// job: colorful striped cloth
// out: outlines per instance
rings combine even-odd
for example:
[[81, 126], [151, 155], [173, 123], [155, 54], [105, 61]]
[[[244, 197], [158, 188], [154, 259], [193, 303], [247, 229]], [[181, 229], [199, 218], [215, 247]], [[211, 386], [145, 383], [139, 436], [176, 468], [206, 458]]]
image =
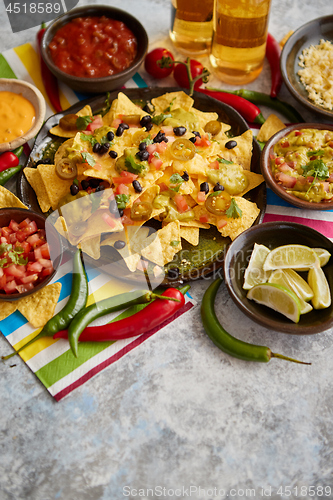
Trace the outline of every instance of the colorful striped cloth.
[[[102, 370], [122, 357], [169, 323], [188, 311], [194, 306], [194, 302], [188, 293], [185, 306], [172, 318], [159, 327], [144, 334], [130, 339], [113, 342], [91, 343], [80, 343], [78, 359], [74, 357], [69, 347], [68, 341], [61, 339], [43, 338], [29, 346], [20, 353], [21, 357], [44, 385], [52, 396], [58, 401], [67, 395], [73, 390], [83, 384]], [[47, 97], [40, 73], [39, 58], [36, 48], [32, 44], [28, 43], [0, 54], [0, 78], [18, 78], [32, 83], [42, 92], [47, 104], [46, 118], [53, 115], [54, 111]], [[94, 269], [88, 269], [89, 293], [88, 305], [104, 298], [114, 296], [131, 290], [131, 285], [119, 281]], [[0, 322], [0, 328], [2, 333], [16, 350], [38, 334], [41, 329], [35, 330], [20, 313], [17, 311]], [[59, 311], [65, 304], [71, 291], [72, 274], [71, 276], [72, 262], [69, 260], [61, 265], [53, 281], [62, 283], [61, 293], [55, 312]], [[67, 108], [78, 101], [87, 97], [74, 92], [65, 85], [60, 83], [60, 98], [63, 109]], [[126, 87], [147, 87], [140, 74], [136, 74], [131, 80], [127, 82]], [[113, 319], [119, 313], [98, 319], [94, 324], [105, 324]], [[134, 313], [141, 306], [123, 312], [119, 317], [124, 317]]]

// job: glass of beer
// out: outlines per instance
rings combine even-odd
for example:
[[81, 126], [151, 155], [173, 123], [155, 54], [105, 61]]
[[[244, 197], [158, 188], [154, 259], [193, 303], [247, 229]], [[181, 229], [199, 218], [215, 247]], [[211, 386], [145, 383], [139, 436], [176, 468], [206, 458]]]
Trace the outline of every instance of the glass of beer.
[[171, 10], [171, 22], [170, 37], [174, 45], [178, 51], [186, 55], [203, 55], [208, 53], [211, 44], [213, 27], [213, 12], [214, 0], [172, 0]]
[[213, 22], [213, 36], [210, 54], [210, 61], [213, 67], [213, 71], [220, 80], [231, 85], [242, 85], [250, 82], [257, 78], [262, 70], [264, 62], [270, 6], [271, 0], [215, 0]]

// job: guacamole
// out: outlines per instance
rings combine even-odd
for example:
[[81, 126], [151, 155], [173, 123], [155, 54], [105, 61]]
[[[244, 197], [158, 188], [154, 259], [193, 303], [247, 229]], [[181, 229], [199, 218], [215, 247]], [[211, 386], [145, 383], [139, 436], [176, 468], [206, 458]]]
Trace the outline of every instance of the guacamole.
[[274, 147], [274, 152], [271, 156], [271, 169], [278, 184], [285, 188], [287, 193], [309, 202], [316, 203], [333, 200], [333, 131], [308, 128], [310, 129], [304, 129], [294, 130], [280, 140]]

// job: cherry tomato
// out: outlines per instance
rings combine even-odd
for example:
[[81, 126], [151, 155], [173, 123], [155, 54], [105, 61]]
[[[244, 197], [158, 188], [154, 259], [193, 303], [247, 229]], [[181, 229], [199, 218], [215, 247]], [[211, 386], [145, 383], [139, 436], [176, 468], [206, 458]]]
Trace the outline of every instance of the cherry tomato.
[[[164, 48], [158, 48], [151, 50], [147, 55], [145, 59], [145, 71], [152, 76], [157, 79], [161, 79], [167, 77], [172, 73], [173, 69], [173, 64], [174, 58], [171, 52]], [[170, 63], [170, 67], [162, 67], [159, 62], [163, 57], [167, 59], [168, 57], [170, 61], [164, 61]]]
[[[174, 71], [174, 77], [176, 81], [179, 86], [185, 88], [189, 88], [189, 81], [186, 66], [180, 63], [175, 66]], [[193, 79], [202, 73], [205, 67], [198, 61], [191, 59], [190, 62], [190, 66], [192, 78]], [[202, 79], [200, 79], [195, 82], [194, 88], [197, 89], [203, 84]]]

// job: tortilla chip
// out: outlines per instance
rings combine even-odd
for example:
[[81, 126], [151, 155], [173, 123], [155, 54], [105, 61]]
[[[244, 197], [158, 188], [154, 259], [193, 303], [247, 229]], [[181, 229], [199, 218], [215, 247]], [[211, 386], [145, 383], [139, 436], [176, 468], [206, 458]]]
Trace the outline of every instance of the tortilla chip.
[[119, 92], [117, 99], [113, 100], [110, 110], [104, 115], [103, 120], [103, 124], [108, 126], [112, 126], [113, 121], [121, 115], [140, 115], [141, 117], [147, 115], [147, 112], [143, 111], [141, 108], [134, 103], [123, 93]]
[[185, 170], [190, 176], [196, 177], [200, 174], [205, 174], [207, 167], [207, 161], [198, 154], [195, 154], [194, 158], [190, 160], [186, 161], [174, 160], [172, 165], [173, 165], [174, 172], [179, 173], [181, 176]]
[[248, 185], [246, 189], [237, 196], [244, 196], [245, 194], [259, 185], [264, 182], [264, 177], [260, 174], [247, 170], [243, 170], [244, 175], [247, 177], [248, 181]]
[[68, 152], [67, 150], [68, 148], [73, 146], [74, 140], [74, 138], [71, 138], [61, 144], [57, 150], [54, 157], [54, 161], [55, 165], [64, 157], [67, 157]]
[[210, 224], [201, 222], [197, 220], [192, 220], [188, 221], [180, 221], [180, 226], [189, 227], [197, 227], [203, 229], [210, 229]]
[[4, 187], [0, 185], [0, 209], [3, 208], [13, 207], [16, 208], [23, 208], [27, 209], [27, 208], [12, 192], [8, 190]]
[[6, 318], [16, 311], [17, 307], [17, 301], [10, 301], [12, 302], [5, 301], [1, 301], [0, 299], [0, 321]]
[[62, 179], [56, 174], [55, 165], [38, 165], [37, 168], [40, 175], [51, 204], [53, 210], [57, 209], [59, 202], [64, 196], [70, 192], [70, 187], [72, 183], [71, 179], [66, 180]]
[[100, 257], [100, 242], [101, 236], [99, 235], [94, 236], [94, 237], [81, 241], [79, 246], [82, 250], [82, 251], [95, 260], [98, 260]]
[[110, 213], [108, 209], [97, 209], [87, 220], [87, 226], [85, 231], [80, 237], [75, 237], [70, 231], [70, 226], [68, 236], [71, 244], [76, 245], [80, 242], [88, 239], [94, 236], [100, 235], [103, 233], [107, 233], [118, 232], [122, 230], [123, 226], [119, 218], [114, 218], [114, 227], [112, 227], [104, 220], [103, 216], [110, 216]]
[[226, 142], [230, 141], [230, 138], [220, 142], [220, 156], [225, 159], [231, 161], [238, 164], [242, 166], [244, 170], [250, 170], [251, 166], [252, 148], [253, 135], [251, 130], [249, 129], [241, 135], [231, 139], [237, 142], [237, 146], [232, 149], [229, 149], [224, 146]]
[[35, 328], [43, 327], [53, 315], [60, 295], [61, 287], [61, 283], [58, 282], [47, 286], [32, 294], [17, 301], [17, 308], [21, 313], [31, 324]]
[[[65, 138], [70, 138], [75, 137], [77, 131], [71, 131], [65, 130], [58, 124], [50, 129], [50, 133], [57, 136]], [[78, 117], [81, 116], [93, 116], [93, 114], [90, 106], [86, 104], [86, 106], [76, 113], [75, 113]]]
[[199, 244], [199, 228], [197, 227], [189, 227], [181, 226], [180, 229], [180, 236], [191, 244], [191, 245], [196, 246]]
[[158, 265], [163, 266], [172, 260], [175, 254], [181, 250], [181, 242], [179, 221], [175, 221], [168, 224], [147, 238], [145, 247], [141, 251], [141, 255], [145, 258]]
[[221, 217], [217, 217], [217, 224], [222, 219], [228, 223], [218, 231], [225, 237], [229, 236], [233, 240], [240, 234], [247, 229], [252, 226], [258, 215], [259, 215], [260, 211], [256, 204], [249, 201], [244, 198], [235, 196], [234, 198], [238, 206], [242, 211], [242, 216], [238, 218], [229, 218], [225, 216]]
[[286, 126], [276, 115], [273, 114], [269, 115], [269, 116], [261, 127], [259, 131], [257, 136], [257, 140], [261, 142], [266, 142], [277, 132], [287, 127]]
[[140, 245], [144, 245], [143, 241], [146, 240], [147, 236], [149, 232], [149, 228], [145, 227], [143, 228], [139, 228], [135, 226], [129, 226], [124, 229], [121, 233], [114, 233], [108, 236], [103, 240], [101, 245], [104, 246], [108, 245], [113, 247], [115, 242], [120, 240], [126, 242], [126, 246], [121, 249], [117, 249], [118, 253], [122, 256], [128, 268], [131, 272], [135, 272], [138, 264], [141, 258], [140, 254], [134, 251], [133, 248], [135, 244]]
[[151, 101], [155, 109], [155, 115], [163, 113], [171, 106], [171, 109], [181, 108], [186, 111], [190, 111], [193, 106], [194, 100], [183, 91], [178, 91], [180, 92], [175, 92], [167, 93], [163, 95], [153, 99]]
[[51, 207], [51, 203], [50, 201], [40, 174], [37, 168], [32, 168], [27, 167], [23, 171], [29, 183], [35, 192], [40, 207], [42, 212], [47, 212]]

